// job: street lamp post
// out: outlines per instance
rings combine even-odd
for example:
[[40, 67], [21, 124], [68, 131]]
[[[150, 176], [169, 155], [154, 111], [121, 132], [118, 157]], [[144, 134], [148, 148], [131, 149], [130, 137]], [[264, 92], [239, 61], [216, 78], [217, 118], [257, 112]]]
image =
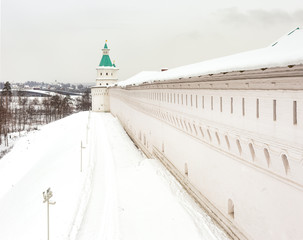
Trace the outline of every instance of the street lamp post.
[[45, 203], [46, 201], [47, 205], [47, 239], [49, 240], [49, 204], [53, 205], [57, 203], [55, 202], [51, 202], [50, 199], [53, 195], [53, 194], [50, 188], [48, 188], [46, 192], [43, 192], [43, 196], [44, 200], [43, 203]]

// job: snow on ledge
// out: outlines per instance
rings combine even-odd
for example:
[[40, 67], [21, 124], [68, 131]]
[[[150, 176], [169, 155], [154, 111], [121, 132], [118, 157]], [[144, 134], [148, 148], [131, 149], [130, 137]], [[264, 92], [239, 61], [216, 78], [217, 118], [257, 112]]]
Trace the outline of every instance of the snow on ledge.
[[282, 37], [271, 45], [267, 47], [237, 54], [228, 56], [205, 61], [194, 64], [179, 67], [162, 72], [152, 71], [147, 71], [141, 72], [134, 76], [126, 80], [120, 81], [117, 85], [121, 87], [124, 87], [128, 85], [138, 85], [144, 83], [151, 83], [157, 81], [161, 81], [192, 77], [209, 74], [215, 74], [225, 72], [260, 69], [260, 68], [281, 67], [289, 65], [297, 65], [303, 63], [303, 29], [299, 27]]

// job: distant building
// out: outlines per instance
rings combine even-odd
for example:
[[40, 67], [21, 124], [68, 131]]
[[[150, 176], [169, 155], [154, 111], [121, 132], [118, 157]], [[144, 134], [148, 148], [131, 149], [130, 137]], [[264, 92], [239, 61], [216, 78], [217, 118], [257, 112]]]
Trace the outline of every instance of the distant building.
[[108, 87], [113, 85], [118, 81], [117, 74], [118, 69], [115, 64], [116, 63], [112, 63], [111, 58], [110, 60], [109, 53], [110, 49], [108, 47], [106, 42], [103, 49], [102, 48], [103, 54], [103, 55], [99, 65], [96, 69], [97, 71], [96, 85], [92, 87], [91, 86], [92, 102], [92, 111], [105, 112], [109, 112], [110, 110], [110, 106], [108, 92]]

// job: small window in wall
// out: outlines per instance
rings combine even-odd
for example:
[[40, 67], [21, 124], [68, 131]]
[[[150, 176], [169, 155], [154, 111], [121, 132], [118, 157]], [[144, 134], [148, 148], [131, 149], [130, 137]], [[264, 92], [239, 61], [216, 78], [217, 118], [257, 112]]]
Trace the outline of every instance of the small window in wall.
[[213, 110], [213, 96], [211, 96], [211, 110]]
[[196, 94], [195, 98], [196, 96], [196, 108], [198, 108], [198, 96]]
[[175, 92], [173, 96], [174, 96], [174, 103], [176, 103], [176, 99]]
[[276, 121], [277, 120], [276, 107], [276, 100], [273, 100], [273, 121]]
[[181, 94], [181, 103], [183, 106], [183, 94]]
[[187, 94], [185, 95], [186, 103], [186, 107], [188, 105], [188, 101]]
[[202, 96], [202, 107], [204, 110], [204, 96]]
[[230, 143], [227, 135], [225, 135], [225, 139], [226, 143], [228, 149], [230, 150]]
[[100, 87], [102, 85], [100, 82]]
[[179, 105], [179, 94], [177, 94], [177, 102]]
[[232, 200], [230, 199], [228, 199], [228, 215], [234, 219], [234, 204]]
[[108, 85], [108, 83], [105, 84]]
[[239, 139], [237, 139], [236, 142], [238, 150], [240, 155], [242, 154], [242, 149]]
[[264, 148], [264, 153], [267, 164], [268, 168], [270, 165], [270, 156], [269, 152], [267, 148]]
[[220, 97], [220, 112], [224, 111], [223, 110], [222, 101], [222, 97]]
[[108, 75], [108, 73], [105, 74]]
[[255, 161], [255, 153], [254, 148], [252, 144], [253, 143], [249, 143], [249, 147], [251, 155], [253, 161]]
[[113, 73], [111, 73], [111, 76], [113, 76]]
[[184, 170], [185, 176], [189, 177], [188, 176], [188, 167], [187, 163], [185, 163]]
[[99, 74], [102, 76], [102, 73]]
[[231, 104], [230, 108], [231, 106], [230, 111], [232, 115], [233, 113], [233, 97], [231, 97]]
[[297, 101], [293, 101], [293, 124], [296, 125], [297, 125]]
[[256, 99], [256, 117], [259, 118], [259, 99]]
[[286, 175], [288, 175], [290, 171], [290, 168], [288, 158], [285, 154], [281, 154], [283, 155], [281, 156], [284, 167], [284, 168]]
[[191, 108], [193, 105], [193, 99], [192, 95], [190, 95], [191, 101]]
[[245, 100], [246, 99], [242, 98], [242, 116], [245, 116]]

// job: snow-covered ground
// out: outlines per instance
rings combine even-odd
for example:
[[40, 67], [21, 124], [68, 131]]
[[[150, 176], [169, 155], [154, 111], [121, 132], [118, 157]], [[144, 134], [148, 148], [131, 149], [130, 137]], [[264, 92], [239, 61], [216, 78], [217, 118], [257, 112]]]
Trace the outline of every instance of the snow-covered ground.
[[[12, 150], [0, 160], [0, 239], [47, 239], [46, 216], [46, 205], [43, 201], [42, 192], [50, 187], [53, 192], [52, 200], [56, 201], [56, 205], [50, 205], [50, 239], [83, 239], [128, 240], [163, 239], [167, 240], [190, 239], [229, 239], [226, 235], [198, 206], [158, 160], [148, 159], [135, 147], [120, 125], [117, 119], [113, 118], [110, 114], [81, 112], [41, 127], [39, 131], [31, 132], [26, 136], [19, 139]], [[80, 152], [81, 140], [86, 148], [83, 151], [83, 169], [80, 173]]]

